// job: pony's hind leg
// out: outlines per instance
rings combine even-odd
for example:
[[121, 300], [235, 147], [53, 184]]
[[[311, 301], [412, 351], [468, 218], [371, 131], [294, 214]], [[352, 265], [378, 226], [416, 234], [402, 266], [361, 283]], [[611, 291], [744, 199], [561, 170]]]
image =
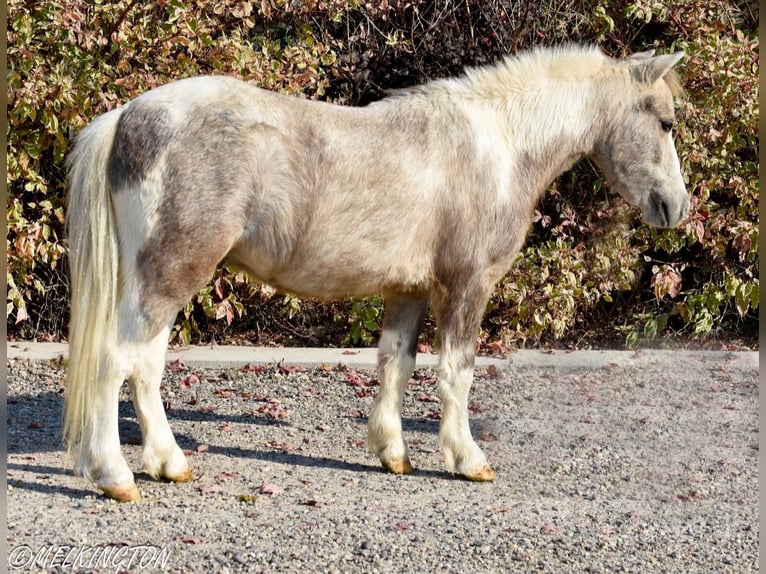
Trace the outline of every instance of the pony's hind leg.
[[185, 482], [191, 480], [192, 472], [183, 452], [176, 442], [166, 416], [160, 392], [160, 386], [165, 363], [165, 355], [170, 327], [165, 327], [154, 339], [140, 346], [140, 351], [132, 373], [128, 379], [136, 414], [143, 437], [142, 462], [144, 471], [157, 480], [161, 478], [176, 482]]
[[386, 469], [397, 474], [405, 474], [412, 471], [407, 449], [402, 435], [401, 412], [404, 389], [415, 367], [418, 334], [425, 316], [427, 305], [427, 299], [400, 295], [390, 295], [385, 298], [385, 308], [383, 324], [378, 350], [378, 376], [381, 387], [375, 397], [371, 414], [368, 420], [368, 448], [377, 455]]
[[75, 453], [75, 474], [95, 481], [97, 486], [109, 497], [122, 502], [139, 500], [140, 496], [134, 482], [133, 474], [121, 453], [118, 423], [119, 392], [127, 374], [125, 362], [119, 349], [111, 349], [109, 355], [101, 360], [100, 376], [93, 386], [87, 399], [87, 408], [97, 415], [91, 417], [91, 423], [81, 437]]

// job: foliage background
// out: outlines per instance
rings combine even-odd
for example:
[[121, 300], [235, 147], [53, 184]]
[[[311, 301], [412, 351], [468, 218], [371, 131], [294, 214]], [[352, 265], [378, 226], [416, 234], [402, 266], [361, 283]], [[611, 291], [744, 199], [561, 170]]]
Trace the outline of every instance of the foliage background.
[[[758, 166], [758, 3], [717, 0], [561, 1], [459, 0], [451, 2], [384, 0], [377, 2], [326, 0], [114, 1], [96, 0], [8, 1], [7, 317], [9, 338], [65, 339], [68, 319], [66, 266], [64, 160], [72, 136], [95, 116], [167, 81], [198, 74], [229, 73], [273, 90], [349, 105], [364, 105], [402, 87], [461, 72], [464, 66], [491, 63], [501, 55], [539, 44], [593, 41], [614, 57], [654, 47], [662, 53], [683, 49], [688, 55], [679, 68], [688, 96], [680, 105], [676, 140], [694, 207], [688, 223], [675, 231], [655, 231], [639, 224], [637, 213], [614, 196], [587, 160], [553, 184], [540, 207], [527, 246], [490, 301], [480, 342], [490, 350], [523, 345], [593, 346], [719, 344], [757, 346], [759, 197]], [[378, 328], [383, 304], [378, 297], [326, 304], [278, 294], [223, 268], [180, 314], [173, 335], [179, 343], [219, 341], [294, 344], [372, 344]], [[434, 335], [430, 320], [423, 341]]]

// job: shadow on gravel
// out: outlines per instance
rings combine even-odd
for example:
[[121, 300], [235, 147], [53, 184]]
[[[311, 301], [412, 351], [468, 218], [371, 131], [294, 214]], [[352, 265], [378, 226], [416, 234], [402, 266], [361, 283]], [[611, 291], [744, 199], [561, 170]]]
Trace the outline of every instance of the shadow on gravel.
[[[44, 482], [50, 475], [65, 475], [72, 474], [65, 456], [61, 432], [63, 396], [56, 392], [46, 392], [35, 395], [19, 395], [8, 398], [8, 455], [24, 456], [30, 462], [8, 462], [8, 469], [31, 473], [40, 478], [41, 482], [20, 481], [13, 487], [48, 494], [56, 492], [76, 498], [92, 495], [94, 491], [69, 488], [58, 484], [48, 484]], [[362, 473], [387, 473], [379, 464], [365, 464], [318, 456], [308, 456], [292, 452], [252, 449], [245, 447], [208, 444], [209, 452], [234, 458], [249, 459], [293, 467], [297, 466]], [[241, 415], [221, 414], [201, 408], [172, 408], [166, 412], [171, 426], [177, 421], [217, 424], [239, 424], [273, 426], [290, 426], [290, 421], [275, 420], [259, 415]], [[141, 439], [140, 427], [135, 420], [134, 408], [130, 401], [124, 400], [119, 403], [119, 431], [122, 445], [140, 445]], [[402, 420], [404, 433], [418, 433], [439, 434], [439, 420], [427, 420], [409, 417]], [[62, 456], [61, 467], [42, 466], [34, 462], [38, 454], [60, 452]], [[175, 436], [180, 448], [194, 450], [200, 443], [201, 438], [177, 431]], [[452, 475], [444, 471], [420, 470], [416, 468], [412, 476], [427, 478], [453, 479]], [[361, 428], [368, 422], [365, 416], [354, 418]], [[148, 481], [154, 480], [140, 471], [135, 477]], [[311, 436], [308, 430], [304, 436]]]
[[[270, 426], [280, 426], [289, 425], [289, 421], [277, 420], [253, 414], [238, 415], [224, 414], [219, 414], [213, 411], [202, 408], [197, 409], [193, 408], [187, 409], [172, 408], [165, 411], [168, 420], [172, 427], [174, 420], [178, 421], [199, 422], [209, 422], [250, 424]], [[120, 416], [127, 416], [134, 417], [134, 413], [132, 403], [125, 401], [123, 402], [131, 411], [124, 413], [121, 411]]]
[[[316, 456], [308, 456], [290, 452], [253, 450], [237, 447], [222, 447], [209, 445], [209, 453], [218, 454], [233, 458], [250, 459], [267, 462], [271, 464], [280, 464], [291, 467], [299, 466], [311, 468], [321, 468], [362, 473], [372, 473], [389, 474], [380, 464], [366, 464]], [[422, 470], [416, 468], [411, 475], [426, 478], [452, 478], [451, 474], [442, 471]]]
[[[63, 396], [56, 392], [49, 392], [36, 395], [18, 395], [8, 398], [7, 405], [8, 417], [7, 422], [8, 454], [40, 453], [61, 450], [63, 445], [62, 438]], [[289, 425], [289, 421], [274, 420], [260, 415], [223, 415], [201, 409], [184, 409], [172, 408], [166, 412], [172, 428], [174, 420], [178, 421], [278, 426]], [[140, 428], [135, 420], [135, 412], [131, 402], [123, 400], [119, 404], [119, 430], [122, 443], [137, 444], [141, 437]], [[195, 440], [189, 439], [188, 443], [197, 444]]]
[[[59, 482], [48, 484], [44, 482], [30, 482], [28, 479], [23, 481], [9, 478], [7, 483], [17, 489], [49, 495], [56, 494], [63, 495], [73, 499], [82, 499], [89, 496], [93, 496], [95, 492], [93, 489], [81, 489], [64, 486]], [[71, 475], [71, 470], [62, 468], [8, 463], [7, 467], [9, 471], [17, 470], [28, 472], [33, 472], [39, 476], [40, 480], [45, 480], [52, 475]]]

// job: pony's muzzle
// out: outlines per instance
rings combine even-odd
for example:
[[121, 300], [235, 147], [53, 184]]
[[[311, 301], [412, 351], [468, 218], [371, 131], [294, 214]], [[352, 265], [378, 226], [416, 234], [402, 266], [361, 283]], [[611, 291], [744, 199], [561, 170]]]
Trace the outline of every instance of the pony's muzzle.
[[666, 194], [653, 190], [649, 195], [647, 204], [643, 210], [643, 218], [644, 222], [650, 225], [661, 228], [674, 228], [685, 219], [688, 213], [690, 201], [688, 194], [684, 191], [672, 195]]

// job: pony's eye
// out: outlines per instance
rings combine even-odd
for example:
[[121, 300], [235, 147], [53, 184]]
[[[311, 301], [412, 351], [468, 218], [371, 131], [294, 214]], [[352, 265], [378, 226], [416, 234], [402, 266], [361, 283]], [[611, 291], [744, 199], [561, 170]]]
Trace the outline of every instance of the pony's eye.
[[672, 130], [673, 126], [674, 125], [672, 121], [660, 121], [662, 130], [666, 132], [670, 132]]

